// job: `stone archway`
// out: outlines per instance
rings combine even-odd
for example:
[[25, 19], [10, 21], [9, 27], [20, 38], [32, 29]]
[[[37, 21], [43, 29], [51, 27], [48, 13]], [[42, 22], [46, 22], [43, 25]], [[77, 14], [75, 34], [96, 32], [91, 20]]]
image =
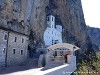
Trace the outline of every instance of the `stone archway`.
[[[68, 44], [68, 43], [59, 43], [59, 44], [56, 44], [48, 47], [47, 49], [48, 49], [48, 52], [47, 52], [46, 57], [47, 59], [46, 60], [48, 60], [46, 61], [47, 63], [52, 61], [61, 61], [62, 62], [63, 61], [64, 63], [65, 59], [67, 60], [67, 62], [70, 62], [71, 59], [70, 57], [72, 56], [72, 57], [75, 56], [75, 51], [77, 51], [80, 50], [80, 48], [74, 45], [71, 44]], [[66, 56], [67, 56], [67, 57]], [[65, 58], [66, 57], [66, 58]]]
[[55, 50], [55, 49], [63, 47], [68, 49], [74, 52], [75, 51], [80, 49], [80, 48], [74, 45], [66, 43], [58, 43], [60, 44], [56, 44], [48, 47], [47, 49], [50, 50]]

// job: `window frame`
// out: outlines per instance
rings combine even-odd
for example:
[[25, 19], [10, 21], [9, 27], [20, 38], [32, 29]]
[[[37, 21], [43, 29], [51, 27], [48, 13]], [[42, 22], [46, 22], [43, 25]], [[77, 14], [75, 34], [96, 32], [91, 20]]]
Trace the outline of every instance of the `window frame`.
[[22, 43], [24, 43], [24, 38], [22, 38]]
[[17, 37], [15, 37], [14, 40], [14, 42], [17, 42]]
[[52, 22], [54, 20], [53, 16], [52, 18]]
[[21, 55], [23, 55], [24, 51], [25, 50], [21, 50]]
[[15, 56], [16, 52], [16, 49], [14, 47], [13, 49], [13, 53]]
[[[6, 42], [8, 40], [8, 36], [7, 33], [4, 33], [4, 36], [3, 38]], [[5, 38], [5, 36], [6, 36], [6, 37]]]
[[3, 54], [6, 54], [6, 48], [4, 47], [2, 51]]

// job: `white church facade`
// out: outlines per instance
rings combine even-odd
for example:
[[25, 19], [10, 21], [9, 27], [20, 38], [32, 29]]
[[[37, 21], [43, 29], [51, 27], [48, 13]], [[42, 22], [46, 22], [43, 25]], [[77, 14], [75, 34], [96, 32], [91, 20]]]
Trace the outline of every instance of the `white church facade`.
[[47, 27], [44, 33], [44, 41], [46, 46], [50, 46], [55, 44], [62, 43], [62, 26], [60, 25], [55, 25], [55, 17], [53, 15], [49, 15], [48, 17], [47, 15]]

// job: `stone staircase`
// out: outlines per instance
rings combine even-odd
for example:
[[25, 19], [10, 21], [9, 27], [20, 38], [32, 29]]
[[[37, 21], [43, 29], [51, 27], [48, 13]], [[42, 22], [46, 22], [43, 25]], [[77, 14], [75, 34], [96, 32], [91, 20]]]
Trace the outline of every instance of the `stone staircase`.
[[49, 69], [63, 65], [63, 62], [61, 61], [51, 61], [53, 62], [48, 62], [42, 70], [45, 70]]

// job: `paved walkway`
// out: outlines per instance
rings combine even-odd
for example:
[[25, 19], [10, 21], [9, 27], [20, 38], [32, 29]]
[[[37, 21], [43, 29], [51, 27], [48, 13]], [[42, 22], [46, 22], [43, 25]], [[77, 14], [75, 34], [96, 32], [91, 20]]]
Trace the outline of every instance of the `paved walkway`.
[[[23, 67], [19, 66], [17, 67], [5, 68], [2, 72], [1, 74], [0, 72], [0, 75], [57, 75], [59, 74], [56, 74], [56, 70], [57, 71], [61, 73], [60, 75], [62, 75], [62, 72], [64, 71], [62, 71], [63, 69], [66, 70], [65, 68], [69, 65], [67, 64], [60, 66], [50, 69], [43, 71], [41, 70], [44, 68], [34, 68], [28, 69], [27, 67]], [[62, 70], [60, 70], [61, 68]], [[53, 73], [54, 74], [52, 74], [52, 73]]]
[[41, 72], [39, 71], [43, 68], [33, 68], [25, 66], [18, 66], [16, 67], [12, 67], [3, 69], [1, 73], [0, 74], [1, 75], [38, 75], [36, 74]]
[[[68, 66], [68, 64], [64, 64], [66, 65], [59, 66], [51, 69], [45, 70], [47, 71], [42, 71], [43, 68], [30, 68], [23, 66], [25, 67], [17, 66], [19, 67], [14, 67], [6, 68], [3, 70], [2, 71], [0, 74], [1, 75], [49, 75], [47, 74], [53, 72], [57, 70], [60, 71], [58, 70]], [[55, 75], [55, 74], [56, 73], [52, 74]]]

